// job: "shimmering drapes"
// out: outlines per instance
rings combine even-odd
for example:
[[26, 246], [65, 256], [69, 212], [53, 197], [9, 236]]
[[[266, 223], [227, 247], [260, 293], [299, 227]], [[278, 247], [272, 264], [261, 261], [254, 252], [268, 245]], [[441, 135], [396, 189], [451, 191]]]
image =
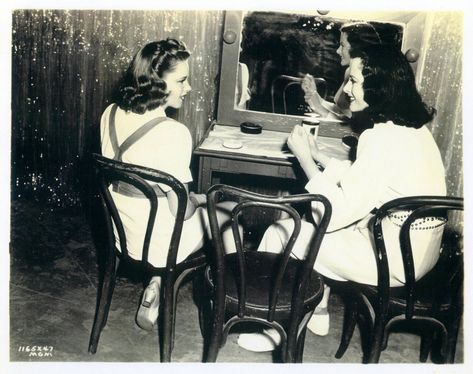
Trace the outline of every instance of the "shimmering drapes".
[[[461, 12], [433, 12], [428, 15], [425, 30], [424, 44], [429, 48], [423, 51], [424, 57], [423, 68], [418, 79], [420, 90], [425, 101], [437, 109], [437, 113], [431, 125], [433, 135], [440, 149], [446, 171], [447, 189], [447, 194], [454, 196], [464, 196], [463, 189], [463, 155], [462, 151], [463, 131], [462, 104], [462, 71], [463, 49], [463, 17]], [[463, 221], [460, 215], [455, 215], [451, 221], [452, 225], [456, 226], [458, 231], [462, 231]]]
[[193, 92], [176, 117], [190, 128], [195, 141], [199, 140], [209, 125], [215, 113], [223, 17], [223, 11], [158, 11], [18, 10], [13, 13], [12, 62], [12, 178], [14, 197], [30, 195], [58, 206], [75, 205], [78, 201], [81, 169], [79, 161], [88, 151], [98, 147], [98, 125], [102, 111], [109, 103], [111, 90], [132, 56], [143, 43], [167, 37], [173, 37], [184, 41], [192, 53], [190, 77]]
[[462, 68], [463, 46], [463, 17], [461, 12], [433, 12], [428, 15], [425, 30], [425, 44], [429, 47], [423, 52], [425, 57], [422, 70], [419, 77], [419, 87], [422, 95], [426, 102], [437, 109], [437, 113], [431, 125], [432, 132], [440, 148], [447, 173], [447, 190], [449, 195], [463, 196], [463, 172], [462, 149], [463, 130], [462, 107]]

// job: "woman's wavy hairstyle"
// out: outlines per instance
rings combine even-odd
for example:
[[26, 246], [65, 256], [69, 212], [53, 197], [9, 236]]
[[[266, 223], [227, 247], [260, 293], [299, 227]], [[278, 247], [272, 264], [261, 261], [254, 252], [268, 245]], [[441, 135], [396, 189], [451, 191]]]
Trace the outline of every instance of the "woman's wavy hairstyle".
[[363, 66], [362, 71], [364, 79], [363, 85], [364, 93], [364, 99], [369, 106], [360, 113], [353, 113], [353, 116], [367, 120], [372, 124], [392, 121], [397, 125], [415, 128], [419, 128], [430, 121], [435, 113], [435, 109], [428, 107], [423, 101], [416, 87], [414, 74], [410, 65], [403, 53], [397, 47], [390, 45], [374, 45], [359, 49], [354, 49], [351, 58], [360, 58]]
[[372, 24], [365, 22], [356, 22], [352, 23], [345, 24], [341, 27], [340, 32], [346, 33], [348, 41], [350, 45], [350, 57], [351, 55], [351, 50], [364, 48], [371, 45], [378, 45], [382, 43], [382, 41], [378, 33]]
[[165, 102], [168, 95], [165, 81], [162, 79], [165, 72], [172, 71], [178, 62], [187, 60], [190, 55], [184, 44], [174, 39], [168, 39], [149, 43], [140, 49], [134, 57], [119, 84], [115, 96], [115, 101], [121, 109], [139, 114], [142, 114], [149, 110], [153, 110], [161, 105]]

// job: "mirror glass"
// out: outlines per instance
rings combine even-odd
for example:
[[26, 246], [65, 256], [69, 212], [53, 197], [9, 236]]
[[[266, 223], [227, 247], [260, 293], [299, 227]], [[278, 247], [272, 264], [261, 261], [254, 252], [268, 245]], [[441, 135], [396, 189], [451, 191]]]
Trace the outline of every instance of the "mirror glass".
[[[308, 111], [299, 79], [308, 73], [319, 79], [317, 85], [319, 92], [326, 100], [331, 101], [342, 83], [346, 66], [341, 66], [341, 60], [337, 52], [340, 42], [340, 28], [344, 23], [364, 20], [340, 19], [318, 15], [307, 15], [267, 12], [248, 12], [243, 16], [239, 60], [235, 93], [235, 109], [271, 113], [294, 115], [302, 115]], [[403, 37], [403, 25], [394, 23], [370, 21], [383, 43], [393, 43], [401, 48]]]

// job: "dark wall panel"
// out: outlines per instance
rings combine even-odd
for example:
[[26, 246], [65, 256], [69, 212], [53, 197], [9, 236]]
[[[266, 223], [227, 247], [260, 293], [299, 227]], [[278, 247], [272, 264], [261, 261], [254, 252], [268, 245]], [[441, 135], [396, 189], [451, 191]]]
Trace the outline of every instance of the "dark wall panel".
[[193, 91], [184, 106], [175, 116], [190, 128], [195, 142], [200, 139], [215, 115], [222, 29], [224, 15], [222, 11], [156, 11], [18, 10], [13, 13], [12, 31], [12, 189], [14, 198], [29, 196], [48, 202], [53, 206], [66, 206], [75, 205], [80, 201], [78, 192], [81, 158], [98, 146], [98, 127], [101, 113], [110, 102], [111, 91], [133, 55], [143, 43], [168, 37], [173, 37], [184, 41], [192, 53], [190, 78]]

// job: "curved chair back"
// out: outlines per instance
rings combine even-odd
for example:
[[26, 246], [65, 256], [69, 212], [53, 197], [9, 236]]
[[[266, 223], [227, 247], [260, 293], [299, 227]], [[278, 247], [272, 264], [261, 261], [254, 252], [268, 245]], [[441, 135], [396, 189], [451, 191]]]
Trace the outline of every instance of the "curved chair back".
[[[313, 268], [321, 243], [331, 217], [331, 204], [323, 195], [306, 194], [283, 196], [268, 196], [225, 185], [215, 185], [207, 192], [207, 203], [214, 249], [210, 267], [206, 272], [206, 282], [212, 291], [213, 313], [211, 335], [206, 361], [215, 362], [219, 349], [224, 345], [230, 329], [237, 323], [252, 322], [275, 328], [281, 339], [281, 353], [284, 362], [302, 362], [303, 349], [308, 319], [323, 296], [323, 282], [321, 277]], [[258, 251], [241, 238], [240, 222], [244, 226], [243, 211], [258, 209], [265, 214], [270, 210], [279, 210], [291, 218], [294, 224], [287, 238], [276, 249], [265, 248], [266, 251]], [[299, 211], [305, 212], [313, 201], [323, 206], [324, 213], [311, 238], [305, 255], [300, 254], [298, 259], [293, 250], [301, 233], [302, 224]], [[223, 238], [224, 233], [218, 225], [217, 216], [217, 203], [223, 200], [237, 202], [231, 212], [230, 219], [236, 253], [225, 253]]]
[[[92, 156], [100, 188], [100, 194], [107, 210], [105, 216], [107, 224], [107, 238], [112, 250], [116, 250], [116, 255], [128, 257], [128, 253], [125, 232], [118, 210], [110, 192], [110, 187], [119, 183], [138, 189], [149, 202], [150, 206], [144, 240], [142, 256], [144, 271], [151, 266], [148, 261], [150, 241], [158, 208], [158, 194], [163, 192], [157, 186], [157, 182], [169, 186], [177, 194], [178, 204], [176, 218], [169, 249], [167, 261], [168, 270], [176, 266], [177, 250], [179, 245], [183, 224], [187, 200], [187, 191], [182, 183], [169, 174], [153, 169], [112, 160], [94, 153]], [[118, 234], [121, 252], [115, 247], [115, 239], [112, 222], [114, 223]]]
[[[301, 85], [303, 77], [297, 77], [286, 75], [279, 75], [272, 81], [271, 86], [271, 96], [272, 112], [275, 113], [275, 98], [277, 95], [276, 86], [282, 86], [282, 94], [281, 94], [283, 106], [283, 114], [287, 114], [287, 102], [286, 98], [288, 87], [295, 85]], [[327, 94], [327, 83], [324, 78], [313, 78], [318, 86], [319, 91], [319, 85], [323, 86], [322, 87], [322, 92], [320, 95], [324, 100]]]
[[[98, 291], [97, 306], [89, 346], [89, 352], [96, 353], [102, 329], [106, 324], [115, 284], [117, 257], [128, 259], [133, 263], [137, 262], [128, 255], [126, 233], [119, 212], [111, 194], [110, 190], [116, 190], [125, 195], [149, 200], [150, 209], [147, 215], [143, 211], [143, 218], [147, 223], [144, 238], [141, 264], [143, 272], [143, 279], [145, 283], [151, 276], [159, 276], [163, 278], [161, 285], [160, 297], [161, 301], [159, 314], [161, 361], [170, 363], [174, 340], [174, 335], [177, 295], [180, 286], [185, 278], [199, 269], [203, 269], [207, 263], [205, 253], [199, 250], [178, 264], [176, 264], [177, 254], [181, 236], [187, 202], [187, 191], [183, 184], [169, 174], [156, 170], [109, 159], [97, 154], [92, 154], [92, 160], [96, 170], [105, 222], [107, 239], [107, 250], [105, 254], [105, 265], [102, 283]], [[159, 201], [158, 197], [164, 194], [157, 183], [169, 186], [177, 195], [178, 206], [167, 256], [166, 267], [155, 267], [148, 261], [151, 238], [155, 224]], [[120, 252], [117, 248], [114, 230], [115, 227], [120, 247]], [[159, 248], [161, 252], [167, 248]]]
[[[376, 257], [378, 268], [378, 294], [380, 306], [386, 311], [388, 307], [390, 292], [389, 280], [390, 280], [389, 268], [382, 226], [382, 221], [391, 213], [397, 211], [411, 211], [408, 217], [402, 224], [399, 237], [405, 275], [406, 305], [405, 315], [407, 319], [412, 318], [414, 309], [416, 282], [416, 275], [414, 270], [413, 253], [413, 247], [411, 241], [411, 227], [419, 219], [431, 219], [440, 218], [444, 219], [448, 218], [448, 213], [452, 211], [463, 211], [463, 198], [439, 196], [414, 196], [395, 199], [385, 204], [378, 209], [373, 223], [373, 228], [376, 250]], [[448, 251], [444, 247], [440, 256], [449, 256]]]
[[[381, 351], [387, 347], [389, 334], [396, 327], [409, 328], [410, 332], [416, 331], [421, 336], [420, 353], [420, 361], [425, 363], [431, 353], [433, 362], [453, 363], [463, 308], [462, 286], [463, 282], [463, 258], [460, 246], [456, 244], [454, 226], [445, 221], [451, 218], [451, 223], [458, 222], [463, 210], [463, 199], [456, 197], [434, 196], [413, 196], [395, 199], [384, 204], [376, 212], [370, 224], [374, 235], [374, 251], [377, 267], [378, 281], [376, 286], [351, 282], [341, 282], [334, 284], [344, 294], [345, 314], [341, 341], [335, 357], [341, 358], [348, 348], [356, 323], [360, 322], [360, 335], [367, 338], [363, 347], [364, 355], [363, 362], [372, 363], [379, 362]], [[399, 287], [390, 287], [390, 273], [383, 228], [383, 223], [391, 213], [400, 211], [403, 217], [400, 217], [399, 244], [404, 268], [405, 284]], [[422, 276], [415, 274], [414, 259], [415, 247], [414, 230], [430, 230], [439, 226], [443, 226], [438, 234], [443, 233], [438, 261], [432, 269]], [[441, 343], [433, 345], [434, 341]]]
[[225, 254], [222, 237], [218, 225], [216, 211], [216, 205], [218, 201], [238, 201], [231, 214], [231, 225], [238, 257], [240, 279], [239, 296], [239, 315], [244, 317], [246, 308], [246, 273], [244, 251], [238, 227], [240, 222], [239, 218], [244, 210], [251, 208], [278, 209], [286, 213], [294, 220], [294, 227], [283, 253], [278, 267], [275, 272], [274, 283], [271, 293], [268, 311], [268, 321], [273, 320], [284, 275], [295, 243], [300, 233], [301, 227], [301, 218], [298, 211], [291, 205], [298, 204], [309, 204], [313, 202], [321, 202], [325, 208], [324, 214], [313, 238], [308, 252], [299, 273], [299, 285], [295, 295], [293, 308], [298, 309], [302, 304], [309, 278], [312, 273], [317, 255], [331, 216], [331, 204], [323, 195], [305, 194], [286, 196], [269, 196], [247, 191], [234, 187], [223, 185], [215, 185], [208, 191], [208, 209], [215, 251], [215, 260], [217, 272], [217, 282], [223, 283], [223, 273], [218, 272], [224, 268], [224, 258]]

